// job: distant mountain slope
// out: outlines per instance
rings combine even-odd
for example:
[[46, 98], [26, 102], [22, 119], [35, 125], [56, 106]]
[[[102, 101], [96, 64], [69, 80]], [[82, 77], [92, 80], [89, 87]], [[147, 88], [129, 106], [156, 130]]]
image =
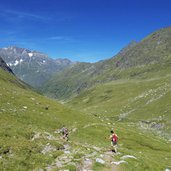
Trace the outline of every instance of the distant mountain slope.
[[127, 52], [123, 54], [120, 54], [116, 57], [118, 57], [117, 61], [119, 62], [118, 66], [123, 67], [129, 67], [141, 65], [145, 65], [151, 63], [155, 63], [164, 62], [165, 58], [166, 60], [168, 56], [171, 52], [171, 27], [167, 27], [159, 30], [151, 34], [144, 39], [139, 43], [138, 43], [127, 51]]
[[42, 92], [51, 97], [56, 98], [62, 98], [60, 97], [66, 98], [71, 96], [76, 93], [78, 93], [83, 89], [87, 87], [87, 85], [85, 81], [89, 79], [89, 75], [87, 75], [88, 70], [91, 70], [92, 66], [92, 64], [88, 63], [77, 63], [74, 67], [68, 68], [63, 71], [60, 72], [53, 76], [41, 89]]
[[48, 57], [47, 55], [40, 52], [35, 51], [31, 51], [27, 49], [23, 48], [20, 48], [13, 46], [6, 48], [1, 48], [0, 51], [0, 55], [7, 64], [9, 66], [10, 66], [14, 73], [22, 80], [34, 87], [38, 87], [48, 80], [51, 75], [73, 64], [70, 60], [66, 59], [53, 59]]
[[60, 99], [65, 99], [78, 94], [82, 91], [98, 84], [109, 82], [115, 80], [122, 79], [139, 78], [143, 78], [156, 76], [156, 71], [159, 71], [165, 68], [169, 68], [171, 65], [171, 27], [167, 27], [159, 30], [151, 34], [144, 39], [140, 43], [133, 42], [122, 50], [115, 56], [112, 58], [92, 64], [85, 64], [79, 63], [69, 69], [64, 70], [64, 71], [59, 73], [55, 76], [47, 83], [43, 86], [42, 91], [49, 96], [54, 97]]

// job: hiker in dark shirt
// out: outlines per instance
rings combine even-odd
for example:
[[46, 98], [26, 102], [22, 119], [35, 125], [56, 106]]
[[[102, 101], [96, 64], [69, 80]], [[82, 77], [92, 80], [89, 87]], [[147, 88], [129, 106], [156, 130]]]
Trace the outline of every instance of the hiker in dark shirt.
[[69, 138], [68, 137], [69, 132], [67, 128], [66, 128], [64, 125], [61, 129], [62, 136], [64, 140], [68, 141]]

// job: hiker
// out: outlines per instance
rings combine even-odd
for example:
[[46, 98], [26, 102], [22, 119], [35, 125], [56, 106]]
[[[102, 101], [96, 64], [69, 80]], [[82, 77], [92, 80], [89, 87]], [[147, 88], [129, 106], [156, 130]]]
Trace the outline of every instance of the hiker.
[[117, 144], [118, 138], [117, 134], [115, 134], [113, 130], [111, 130], [111, 134], [109, 138], [111, 140], [112, 152], [118, 153], [117, 152]]
[[64, 126], [63, 126], [60, 131], [62, 134], [63, 140], [64, 138], [67, 142], [69, 138], [68, 137], [68, 133], [69, 133], [67, 128]]

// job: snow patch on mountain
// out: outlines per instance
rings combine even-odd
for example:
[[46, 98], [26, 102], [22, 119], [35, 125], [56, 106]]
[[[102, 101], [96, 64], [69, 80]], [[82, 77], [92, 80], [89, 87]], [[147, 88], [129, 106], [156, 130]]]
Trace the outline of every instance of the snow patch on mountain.
[[15, 66], [19, 64], [19, 61], [17, 59], [13, 65]]
[[13, 65], [12, 63], [7, 63], [7, 67], [8, 65], [9, 67]]
[[7, 65], [11, 67], [12, 66], [17, 66], [17, 65], [22, 63], [23, 61], [23, 59], [19, 59], [21, 60], [15, 60], [14, 63], [9, 62], [11, 63], [7, 63]]
[[33, 53], [28, 53], [29, 57], [32, 57], [33, 55]]

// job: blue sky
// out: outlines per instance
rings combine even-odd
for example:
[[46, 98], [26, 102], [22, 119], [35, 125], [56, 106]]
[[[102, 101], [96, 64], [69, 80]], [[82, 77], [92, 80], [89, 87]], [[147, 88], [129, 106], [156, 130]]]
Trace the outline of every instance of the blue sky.
[[134, 40], [139, 41], [152, 32], [156, 30], [167, 26], [171, 26], [171, 0], [30, 0], [26, 1], [22, 0], [1, 0], [0, 5], [0, 47], [5, 47], [13, 45], [43, 52], [54, 58], [68, 58], [74, 61], [80, 61], [93, 62], [112, 57], [114, 55], [122, 48], [127, 45], [130, 41]]

